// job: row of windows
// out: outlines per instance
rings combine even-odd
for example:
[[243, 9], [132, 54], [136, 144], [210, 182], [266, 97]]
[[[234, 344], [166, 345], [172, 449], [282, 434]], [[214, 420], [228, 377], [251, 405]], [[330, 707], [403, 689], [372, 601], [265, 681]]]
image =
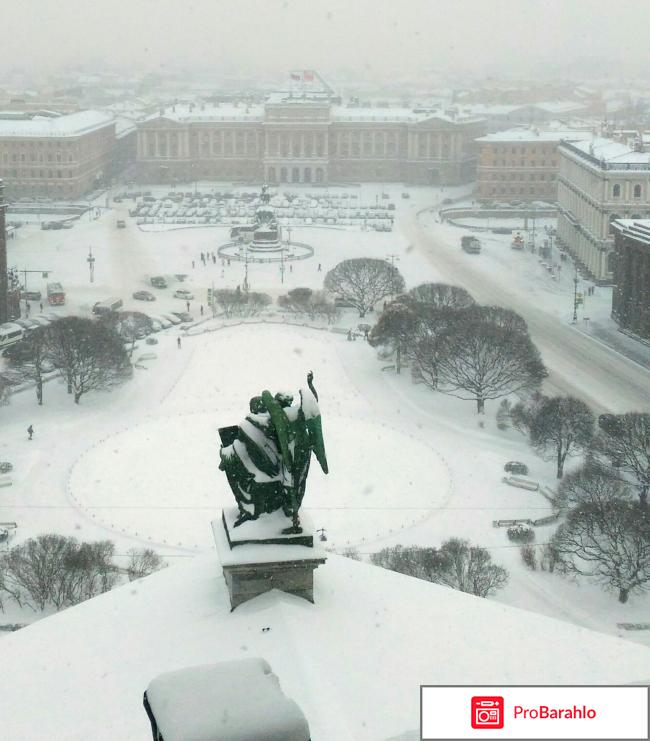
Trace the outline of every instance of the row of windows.
[[[512, 147], [504, 146], [498, 147], [494, 146], [490, 149], [494, 153], [498, 153], [505, 154], [509, 153], [514, 154], [520, 153], [521, 155], [528, 153], [536, 154], [537, 150], [537, 146], [531, 148], [522, 146], [517, 148], [513, 146]], [[546, 147], [540, 147], [540, 154], [552, 154], [556, 148], [553, 144]]]
[[25, 179], [34, 178], [68, 178], [72, 177], [72, 171], [68, 170], [46, 170], [42, 169], [38, 170], [34, 169], [0, 169], [0, 178], [21, 178]]
[[491, 179], [494, 180], [527, 181], [525, 180], [533, 181], [537, 180], [542, 181], [554, 181], [558, 178], [555, 173], [550, 173], [548, 176], [544, 173], [518, 173], [520, 172], [501, 173], [491, 172]]
[[[537, 161], [533, 160], [527, 161], [522, 158], [519, 162], [521, 167], [537, 167]], [[540, 166], [544, 167], [548, 165], [553, 167], [557, 167], [557, 160], [553, 159], [548, 161], [543, 158], [540, 162]], [[517, 166], [516, 160], [509, 160], [509, 166]], [[494, 160], [492, 160], [492, 166], [498, 166], [500, 161]], [[501, 166], [506, 166], [506, 160], [501, 159], [500, 162]]]
[[529, 186], [527, 190], [524, 186], [514, 187], [502, 187], [492, 187], [485, 190], [491, 195], [502, 195], [506, 194], [515, 195], [535, 195], [541, 192], [533, 186]]
[[[615, 198], [619, 198], [621, 195], [621, 184], [613, 184], [612, 189], [612, 196]], [[640, 184], [635, 184], [633, 188], [633, 198], [641, 198], [642, 193], [642, 189]]]

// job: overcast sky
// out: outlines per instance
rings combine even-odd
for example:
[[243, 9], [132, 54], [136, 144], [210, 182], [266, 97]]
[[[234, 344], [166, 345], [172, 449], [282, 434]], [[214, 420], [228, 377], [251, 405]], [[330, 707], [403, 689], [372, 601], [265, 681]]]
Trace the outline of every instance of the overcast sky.
[[130, 65], [140, 69], [214, 67], [215, 71], [254, 73], [264, 69], [279, 75], [292, 68], [315, 68], [325, 76], [347, 69], [362, 78], [390, 80], [410, 73], [414, 69], [437, 69], [481, 73], [549, 71], [576, 60], [597, 59], [595, 75], [607, 74], [602, 62], [612, 61], [627, 69], [650, 70], [647, 34], [650, 0], [407, 0], [2, 0], [2, 42], [0, 54], [4, 66], [30, 70], [49, 70], [77, 62], [85, 66], [100, 61]]

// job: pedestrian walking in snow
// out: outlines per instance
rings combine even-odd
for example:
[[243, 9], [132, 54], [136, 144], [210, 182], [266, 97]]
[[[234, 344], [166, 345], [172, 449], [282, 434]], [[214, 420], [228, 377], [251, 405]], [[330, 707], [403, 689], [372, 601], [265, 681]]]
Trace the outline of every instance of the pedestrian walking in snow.
[[227, 260], [227, 266], [230, 266], [231, 263], [229, 257]]
[[293, 267], [290, 263], [289, 272], [292, 273], [293, 269]]
[[195, 266], [195, 262], [193, 259], [192, 263], [192, 267], [194, 270]]
[[43, 304], [44, 303], [40, 302], [40, 311], [43, 311]]
[[181, 339], [179, 336], [177, 339], [177, 348], [180, 349], [181, 349]]
[[322, 267], [320, 262], [318, 265], [317, 271], [320, 272], [322, 271]]
[[213, 264], [216, 264], [216, 257], [213, 252], [212, 257]]
[[203, 252], [200, 253], [200, 258], [203, 263], [205, 264], [205, 256]]
[[28, 440], [32, 440], [34, 431], [32, 426], [31, 423], [27, 429], [28, 436]]
[[202, 304], [200, 306], [200, 315], [203, 316], [204, 312], [204, 308]]
[[186, 307], [188, 312], [190, 311], [190, 303], [188, 300], [186, 303]]

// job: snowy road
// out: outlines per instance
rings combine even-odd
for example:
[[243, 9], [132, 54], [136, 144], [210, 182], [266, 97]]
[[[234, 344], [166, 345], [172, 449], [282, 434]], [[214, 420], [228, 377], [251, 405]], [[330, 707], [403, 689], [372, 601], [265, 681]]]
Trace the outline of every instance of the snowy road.
[[537, 345], [550, 372], [546, 385], [546, 392], [569, 394], [582, 398], [598, 413], [650, 409], [650, 371], [571, 327], [531, 302], [524, 287], [518, 286], [506, 274], [503, 280], [499, 280], [496, 273], [483, 271], [480, 261], [469, 262], [466, 255], [459, 249], [452, 249], [422, 225], [418, 215], [413, 214], [402, 221], [402, 231], [416, 249], [430, 261], [442, 280], [462, 285], [481, 303], [502, 305], [521, 314], [527, 321], [531, 335]]

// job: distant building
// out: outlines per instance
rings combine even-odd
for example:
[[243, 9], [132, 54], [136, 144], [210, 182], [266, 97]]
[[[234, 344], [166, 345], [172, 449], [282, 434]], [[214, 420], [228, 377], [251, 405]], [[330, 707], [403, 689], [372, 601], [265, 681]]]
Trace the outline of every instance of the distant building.
[[555, 202], [557, 198], [558, 153], [557, 148], [560, 141], [564, 139], [577, 139], [589, 137], [591, 133], [568, 130], [540, 130], [536, 128], [518, 128], [491, 134], [476, 140], [479, 148], [475, 197], [481, 201], [542, 201]]
[[0, 177], [4, 180], [7, 198], [13, 199], [21, 197], [62, 199], [77, 198], [92, 190], [107, 178], [116, 145], [115, 121], [111, 115], [95, 111], [85, 111], [64, 115], [54, 113], [35, 115], [26, 113], [0, 112]]
[[573, 101], [554, 101], [520, 104], [492, 104], [476, 103], [461, 107], [467, 112], [485, 119], [488, 134], [523, 126], [544, 128], [552, 121], [559, 119], [563, 120], [590, 115], [591, 111], [590, 107], [584, 103]]
[[614, 288], [612, 306], [612, 316], [621, 327], [643, 338], [650, 340], [650, 220], [621, 219], [612, 223], [615, 233], [615, 237]]
[[558, 239], [596, 282], [611, 283], [614, 277], [614, 230], [612, 222], [622, 218], [641, 219], [650, 217], [650, 153], [637, 151], [625, 144], [603, 137], [577, 142], [563, 142], [559, 145], [558, 206]]
[[8, 280], [7, 251], [7, 245], [5, 215], [6, 206], [4, 200], [4, 185], [0, 179], [0, 324], [8, 321], [9, 315]]
[[137, 162], [139, 179], [148, 182], [189, 182], [197, 180], [256, 181], [296, 183], [377, 182], [400, 181], [417, 184], [456, 184], [473, 180], [476, 168], [476, 138], [485, 132], [480, 117], [433, 111], [419, 112], [406, 108], [362, 108], [337, 105], [330, 88], [298, 87], [269, 95], [263, 105], [174, 105], [138, 124]]

